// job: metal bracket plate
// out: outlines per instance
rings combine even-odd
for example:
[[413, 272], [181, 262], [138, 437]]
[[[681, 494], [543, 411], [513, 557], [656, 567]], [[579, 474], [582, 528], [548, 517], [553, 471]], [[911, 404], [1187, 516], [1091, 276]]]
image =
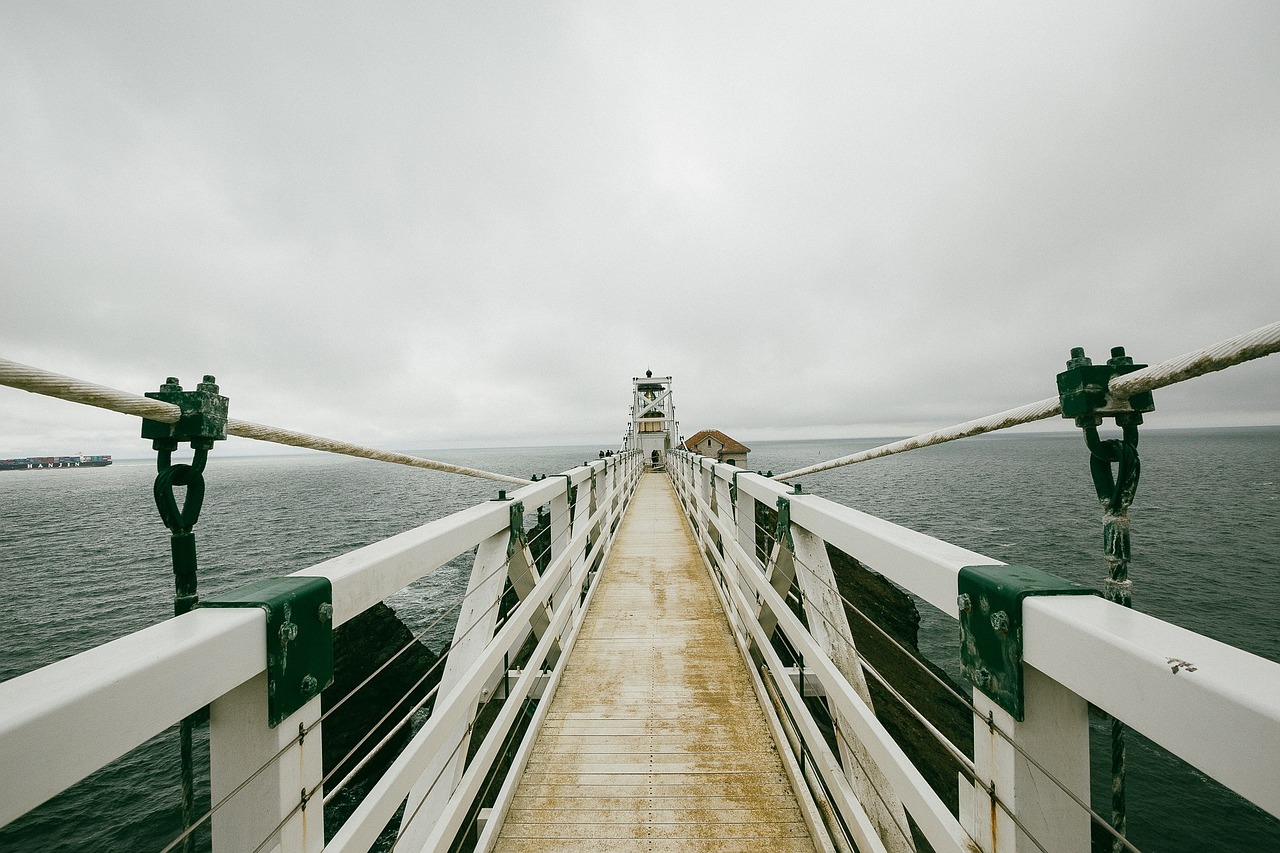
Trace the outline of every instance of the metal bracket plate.
[[1074, 366], [1056, 376], [1063, 418], [1075, 418], [1120, 415], [1134, 413], [1148, 413], [1154, 411], [1153, 393], [1149, 391], [1136, 394], [1126, 399], [1116, 400], [1110, 397], [1108, 387], [1112, 378], [1146, 368], [1145, 364], [1109, 364], [1100, 365], [1084, 364]]
[[743, 470], [741, 471], [735, 471], [732, 475], [731, 482], [730, 497], [731, 501], [735, 507], [737, 506], [739, 493], [738, 488], [738, 479], [739, 475], [751, 472]]
[[332, 593], [330, 580], [322, 577], [290, 576], [260, 580], [230, 591], [209, 596], [200, 601], [197, 606], [203, 608], [230, 608], [261, 607], [267, 615], [266, 635], [268, 688], [268, 725], [274, 728], [333, 683]]
[[514, 501], [509, 508], [509, 519], [510, 533], [507, 551], [508, 559], [514, 554], [517, 548], [528, 546], [528, 540], [524, 526], [524, 506], [522, 501]]
[[166, 423], [143, 418], [141, 437], [155, 441], [204, 442], [210, 448], [213, 441], [225, 440], [229, 402], [227, 397], [220, 395], [218, 385], [213, 383], [213, 377], [209, 376], [192, 391], [185, 391], [175, 383], [165, 383], [158, 392], [145, 392], [144, 396], [179, 406], [181, 413], [179, 421], [175, 423]]
[[774, 534], [775, 541], [782, 542], [788, 551], [794, 553], [794, 546], [790, 528], [791, 524], [790, 515], [790, 502], [787, 498], [779, 496], [777, 500], [777, 522]]
[[1019, 721], [1025, 719], [1025, 701], [1023, 679], [1022, 600], [1028, 596], [1101, 594], [1096, 590], [1026, 565], [987, 565], [961, 567], [958, 577], [958, 600], [961, 631], [961, 668], [966, 679]]

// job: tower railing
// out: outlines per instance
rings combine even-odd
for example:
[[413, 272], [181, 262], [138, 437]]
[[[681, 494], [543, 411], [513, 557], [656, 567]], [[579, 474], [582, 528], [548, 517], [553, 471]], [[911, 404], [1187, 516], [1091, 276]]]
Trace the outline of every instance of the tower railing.
[[[956, 761], [961, 814], [953, 815], [868, 707], [865, 679], [882, 677], [860, 659], [848, 634], [845, 605], [828, 560], [829, 544], [956, 620], [976, 605], [961, 596], [957, 581], [966, 567], [1004, 566], [993, 559], [703, 456], [676, 450], [667, 456], [670, 475], [718, 588], [739, 645], [774, 700], [816, 798], [831, 804], [832, 831], [864, 850], [901, 849], [914, 835], [899, 815], [904, 811], [935, 850], [1090, 850], [1089, 780], [1088, 705], [1102, 709], [1276, 817], [1280, 817], [1280, 790], [1273, 779], [1280, 755], [1280, 665], [1093, 595], [1051, 594], [1025, 598], [1021, 607], [1022, 655], [1016, 663], [1024, 702], [1021, 718], [976, 688], [964, 700], [973, 712], [974, 754], [941, 743]], [[836, 749], [830, 746], [809, 706], [820, 695], [834, 726]], [[780, 524], [761, 535], [757, 506], [776, 512]], [[999, 615], [984, 612], [981, 616], [1002, 628]]]

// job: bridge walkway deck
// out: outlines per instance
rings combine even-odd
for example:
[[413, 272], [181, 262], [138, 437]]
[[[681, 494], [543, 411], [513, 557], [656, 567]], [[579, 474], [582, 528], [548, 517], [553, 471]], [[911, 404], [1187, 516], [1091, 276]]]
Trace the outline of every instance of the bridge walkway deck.
[[814, 845], [713, 587], [666, 475], [644, 475], [618, 536], [580, 634], [499, 835], [496, 849], [502, 853], [582, 850], [601, 851], [814, 851]]

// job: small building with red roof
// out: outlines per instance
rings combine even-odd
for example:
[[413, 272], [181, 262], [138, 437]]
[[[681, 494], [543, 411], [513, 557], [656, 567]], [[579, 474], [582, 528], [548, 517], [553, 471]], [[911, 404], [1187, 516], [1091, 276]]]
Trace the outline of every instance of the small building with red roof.
[[688, 438], [683, 444], [684, 449], [715, 459], [719, 462], [745, 468], [749, 448], [718, 430], [703, 430]]

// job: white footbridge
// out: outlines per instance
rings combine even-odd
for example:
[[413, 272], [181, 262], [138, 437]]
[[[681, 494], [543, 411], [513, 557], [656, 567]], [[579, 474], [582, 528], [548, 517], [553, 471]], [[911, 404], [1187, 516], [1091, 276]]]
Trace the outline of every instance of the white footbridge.
[[[396, 851], [565, 851], [1088, 851], [1093, 826], [1109, 819], [1090, 810], [1089, 705], [1103, 710], [1269, 813], [1280, 817], [1280, 665], [1079, 590], [1038, 587], [1003, 604], [1002, 562], [844, 506], [769, 477], [686, 452], [677, 446], [669, 377], [635, 379], [631, 425], [622, 451], [533, 483], [505, 476], [513, 488], [492, 500], [298, 572], [246, 607], [205, 606], [0, 685], [0, 825], [5, 825], [207, 705], [212, 808], [193, 824], [211, 824], [214, 851], [365, 851], [392, 842]], [[470, 578], [436, 688], [407, 715], [415, 734], [341, 826], [325, 826], [323, 806], [349, 782], [323, 766], [324, 717], [334, 702], [307, 671], [297, 701], [282, 700], [281, 679], [300, 677], [276, 658], [292, 643], [323, 646], [331, 630], [467, 552], [473, 554]], [[973, 749], [961, 749], [920, 717], [956, 766], [957, 809], [931, 785], [875, 715], [867, 680], [881, 678], [859, 655], [845, 615], [850, 602], [831, 568], [830, 549], [841, 551], [963, 624], [969, 653], [986, 642], [1004, 643], [959, 698], [972, 709]], [[86, 393], [86, 384], [6, 363], [0, 369], [5, 384], [73, 399]], [[173, 422], [178, 413], [93, 385], [99, 404]], [[1004, 414], [954, 427], [955, 436], [994, 429], [1011, 419]], [[545, 508], [541, 529], [526, 530], [534, 508]], [[270, 431], [258, 425], [228, 421], [228, 430]], [[1267, 347], [1280, 348], [1280, 324], [1271, 325]]]

